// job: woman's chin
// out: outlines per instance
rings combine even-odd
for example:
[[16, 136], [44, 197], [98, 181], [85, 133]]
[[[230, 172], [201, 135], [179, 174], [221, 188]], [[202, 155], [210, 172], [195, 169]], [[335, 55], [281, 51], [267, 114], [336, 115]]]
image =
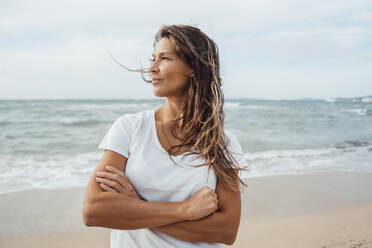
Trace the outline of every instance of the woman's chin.
[[157, 87], [154, 87], [153, 92], [154, 96], [159, 97], [165, 97], [164, 93], [162, 92], [158, 89], [155, 88]]

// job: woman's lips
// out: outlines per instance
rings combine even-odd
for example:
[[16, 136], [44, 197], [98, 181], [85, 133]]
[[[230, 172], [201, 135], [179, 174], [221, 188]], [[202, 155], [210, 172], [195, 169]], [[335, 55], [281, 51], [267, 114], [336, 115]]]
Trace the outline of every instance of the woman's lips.
[[153, 85], [160, 83], [158, 82], [162, 80], [163, 79], [153, 79], [152, 82]]

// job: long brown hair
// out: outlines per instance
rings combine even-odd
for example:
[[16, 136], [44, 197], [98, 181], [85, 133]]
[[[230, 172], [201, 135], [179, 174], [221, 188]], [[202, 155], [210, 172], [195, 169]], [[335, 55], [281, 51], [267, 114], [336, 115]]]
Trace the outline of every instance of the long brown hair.
[[[214, 169], [218, 181], [228, 188], [235, 191], [239, 189], [240, 184], [247, 186], [239, 177], [239, 171], [248, 169], [239, 167], [231, 152], [227, 148], [229, 145], [229, 140], [224, 131], [224, 113], [223, 109], [224, 99], [224, 95], [221, 89], [219, 54], [217, 44], [198, 28], [187, 25], [163, 25], [159, 31], [155, 35], [154, 47], [161, 38], [168, 38], [175, 46], [176, 54], [186, 62], [194, 71], [194, 77], [189, 78], [187, 98], [181, 112], [174, 121], [174, 125], [171, 128], [171, 132], [174, 137], [181, 141], [181, 145], [174, 145], [167, 150], [170, 158], [174, 162], [172, 155], [178, 154], [182, 154], [182, 151], [188, 151], [185, 155], [197, 154], [205, 159], [206, 162], [195, 167], [208, 166], [208, 170]], [[182, 119], [182, 124], [181, 129], [184, 135], [182, 139], [175, 134], [176, 122]], [[149, 73], [148, 69], [131, 70], [124, 66], [128, 70], [141, 72], [142, 79], [147, 82], [152, 82], [144, 77], [143, 73]]]

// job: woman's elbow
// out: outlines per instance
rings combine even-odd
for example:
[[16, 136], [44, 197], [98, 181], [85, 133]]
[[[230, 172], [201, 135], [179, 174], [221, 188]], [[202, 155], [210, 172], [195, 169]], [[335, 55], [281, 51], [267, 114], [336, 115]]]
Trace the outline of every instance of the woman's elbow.
[[234, 223], [231, 223], [231, 225], [227, 225], [225, 226], [229, 228], [227, 230], [226, 228], [223, 237], [222, 243], [228, 245], [232, 245], [235, 241], [236, 240], [238, 231], [239, 223], [238, 224]]
[[96, 215], [94, 209], [93, 203], [91, 202], [84, 202], [82, 210], [82, 217], [84, 225], [88, 227], [94, 226], [98, 226]]
[[235, 242], [237, 235], [237, 233], [235, 232], [230, 232], [228, 236], [227, 234], [223, 243], [226, 245], [233, 245], [234, 241]]

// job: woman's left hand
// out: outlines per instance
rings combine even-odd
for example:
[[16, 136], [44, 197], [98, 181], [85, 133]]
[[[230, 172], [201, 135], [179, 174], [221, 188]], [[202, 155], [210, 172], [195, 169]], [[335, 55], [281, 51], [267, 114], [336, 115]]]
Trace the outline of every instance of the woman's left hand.
[[135, 189], [123, 172], [114, 167], [108, 165], [106, 166], [105, 167], [106, 171], [104, 172], [97, 172], [96, 175], [97, 175], [96, 180], [100, 185], [101, 188], [106, 191], [118, 192], [118, 193], [126, 195], [134, 198], [141, 199], [138, 195]]

